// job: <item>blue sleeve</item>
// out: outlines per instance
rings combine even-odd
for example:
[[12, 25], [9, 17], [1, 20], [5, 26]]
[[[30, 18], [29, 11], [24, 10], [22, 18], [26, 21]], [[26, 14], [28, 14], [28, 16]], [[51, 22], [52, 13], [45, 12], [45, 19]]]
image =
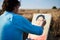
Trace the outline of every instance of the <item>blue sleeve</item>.
[[23, 31], [27, 33], [36, 34], [37, 35], [41, 35], [43, 32], [43, 28], [39, 26], [34, 25], [30, 24], [32, 23], [30, 22], [25, 18], [19, 15], [17, 15], [16, 17], [15, 15], [14, 21], [15, 19], [14, 23], [18, 26], [16, 27]]

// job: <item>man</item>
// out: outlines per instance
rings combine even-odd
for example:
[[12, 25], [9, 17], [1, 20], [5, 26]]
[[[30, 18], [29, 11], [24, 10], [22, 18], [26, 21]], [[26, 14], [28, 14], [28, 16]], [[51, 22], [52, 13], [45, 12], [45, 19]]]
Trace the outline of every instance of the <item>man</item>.
[[[44, 21], [42, 21], [42, 24], [40, 26], [42, 27], [39, 27], [31, 24], [26, 18], [23, 17], [23, 16], [17, 14], [20, 5], [20, 2], [18, 0], [9, 0], [7, 1], [7, 4], [4, 5], [7, 5], [5, 8], [5, 12], [0, 16], [0, 40], [23, 40], [23, 32], [26, 32], [26, 33], [32, 33], [32, 34], [41, 35], [43, 33], [43, 23], [44, 23]], [[8, 4], [8, 5], [7, 4]]]

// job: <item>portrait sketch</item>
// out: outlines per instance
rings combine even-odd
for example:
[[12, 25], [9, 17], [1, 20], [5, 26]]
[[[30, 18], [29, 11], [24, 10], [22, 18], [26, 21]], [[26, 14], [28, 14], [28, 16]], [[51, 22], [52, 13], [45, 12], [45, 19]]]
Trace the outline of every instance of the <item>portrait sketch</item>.
[[41, 24], [39, 22], [43, 20], [46, 20], [46, 25], [44, 25], [43, 35], [42, 33], [42, 35], [38, 35], [30, 34], [28, 36], [29, 39], [36, 40], [46, 40], [47, 38], [50, 25], [51, 19], [51, 14], [43, 14], [39, 13], [41, 14], [35, 14], [33, 15], [32, 24], [35, 25], [39, 26]]

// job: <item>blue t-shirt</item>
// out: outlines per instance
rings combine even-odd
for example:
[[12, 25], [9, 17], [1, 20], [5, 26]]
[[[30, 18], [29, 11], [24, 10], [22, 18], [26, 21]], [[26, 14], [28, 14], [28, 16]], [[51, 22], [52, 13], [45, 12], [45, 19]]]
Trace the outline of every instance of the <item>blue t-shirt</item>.
[[23, 40], [23, 32], [30, 33], [38, 35], [41, 35], [43, 32], [43, 28], [41, 27], [35, 26], [37, 25], [32, 25], [27, 19], [20, 15], [16, 14], [12, 12], [5, 11], [0, 17], [0, 40]]

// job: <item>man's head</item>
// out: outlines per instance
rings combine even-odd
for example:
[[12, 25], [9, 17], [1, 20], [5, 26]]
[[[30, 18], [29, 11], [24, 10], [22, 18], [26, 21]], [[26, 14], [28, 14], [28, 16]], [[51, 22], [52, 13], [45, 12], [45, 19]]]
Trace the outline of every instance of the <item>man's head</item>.
[[17, 0], [6, 0], [8, 1], [4, 1], [3, 4], [5, 3], [7, 4], [5, 4], [6, 6], [3, 5], [2, 8], [6, 7], [5, 8], [5, 10], [8, 11], [13, 12], [11, 11], [16, 12], [17, 12], [20, 5], [21, 5], [19, 1]]

